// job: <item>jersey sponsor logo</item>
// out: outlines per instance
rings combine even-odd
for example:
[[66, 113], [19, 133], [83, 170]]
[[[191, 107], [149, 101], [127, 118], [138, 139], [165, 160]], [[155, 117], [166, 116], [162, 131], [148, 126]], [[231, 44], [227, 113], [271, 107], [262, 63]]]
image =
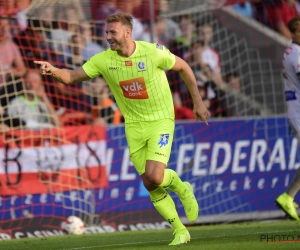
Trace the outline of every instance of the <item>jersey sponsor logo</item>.
[[296, 93], [295, 91], [285, 91], [286, 101], [297, 100]]
[[112, 70], [121, 70], [123, 68], [119, 67], [110, 67], [107, 69]]
[[132, 61], [131, 60], [127, 60], [126, 62], [125, 60], [125, 66], [133, 66]]
[[145, 82], [144, 79], [143, 75], [142, 77], [135, 78], [128, 80], [119, 82], [121, 88], [125, 97], [131, 99], [148, 99], [148, 95]]
[[146, 69], [146, 64], [145, 63], [141, 61], [142, 62], [138, 62], [137, 67], [138, 67], [138, 71], [145, 71]]
[[160, 135], [160, 139], [158, 143], [158, 144], [160, 147], [160, 148], [167, 145], [169, 141], [169, 134], [162, 134]]
[[157, 43], [156, 46], [156, 48], [163, 50], [163, 45]]

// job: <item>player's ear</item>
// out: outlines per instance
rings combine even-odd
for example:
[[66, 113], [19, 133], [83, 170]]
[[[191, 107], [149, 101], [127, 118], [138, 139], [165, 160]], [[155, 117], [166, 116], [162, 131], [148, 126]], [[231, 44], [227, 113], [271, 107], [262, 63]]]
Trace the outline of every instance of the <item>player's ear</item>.
[[125, 34], [126, 39], [127, 38], [131, 37], [131, 29], [127, 28], [129, 29], [126, 29]]

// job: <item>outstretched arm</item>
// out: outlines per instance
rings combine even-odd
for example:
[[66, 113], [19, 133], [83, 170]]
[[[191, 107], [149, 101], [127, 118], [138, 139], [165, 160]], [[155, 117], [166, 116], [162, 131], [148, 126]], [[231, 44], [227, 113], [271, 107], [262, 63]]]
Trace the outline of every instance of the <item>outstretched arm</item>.
[[84, 81], [90, 79], [88, 75], [85, 72], [82, 67], [79, 68], [74, 70], [62, 69], [60, 69], [51, 65], [50, 63], [43, 61], [34, 61], [34, 63], [40, 65], [40, 70], [42, 75], [50, 75], [52, 76], [58, 81], [65, 84], [73, 84]]
[[184, 81], [188, 88], [190, 93], [193, 100], [194, 108], [193, 107], [194, 116], [196, 120], [199, 119], [203, 121], [206, 125], [208, 125], [207, 118], [209, 117], [209, 113], [207, 109], [202, 101], [202, 99], [199, 93], [195, 77], [190, 67], [184, 60], [179, 57], [176, 56], [176, 60], [172, 70], [178, 71], [181, 75]]

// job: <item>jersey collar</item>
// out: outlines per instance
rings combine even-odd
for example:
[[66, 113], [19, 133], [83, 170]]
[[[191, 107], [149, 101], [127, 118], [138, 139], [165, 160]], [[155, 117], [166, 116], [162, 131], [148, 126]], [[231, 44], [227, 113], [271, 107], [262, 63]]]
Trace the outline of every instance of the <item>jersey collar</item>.
[[138, 41], [134, 41], [133, 39], [133, 41], [135, 44], [135, 49], [131, 56], [127, 57], [125, 57], [119, 56], [117, 52], [115, 50], [115, 54], [117, 58], [121, 58], [125, 60], [125, 61], [129, 59], [130, 59], [136, 55], [138, 50], [139, 50], [139, 45]]

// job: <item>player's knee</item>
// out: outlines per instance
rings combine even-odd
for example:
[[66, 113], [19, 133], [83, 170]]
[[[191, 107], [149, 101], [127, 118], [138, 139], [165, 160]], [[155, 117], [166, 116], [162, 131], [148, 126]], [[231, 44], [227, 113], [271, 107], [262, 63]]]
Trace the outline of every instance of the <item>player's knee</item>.
[[147, 175], [146, 177], [147, 181], [156, 186], [160, 185], [161, 184], [163, 180], [163, 176], [160, 175], [155, 173], [150, 174], [152, 175]]
[[152, 191], [156, 189], [158, 187], [154, 185], [150, 182], [146, 181], [143, 182], [143, 183], [145, 187], [148, 191]]

